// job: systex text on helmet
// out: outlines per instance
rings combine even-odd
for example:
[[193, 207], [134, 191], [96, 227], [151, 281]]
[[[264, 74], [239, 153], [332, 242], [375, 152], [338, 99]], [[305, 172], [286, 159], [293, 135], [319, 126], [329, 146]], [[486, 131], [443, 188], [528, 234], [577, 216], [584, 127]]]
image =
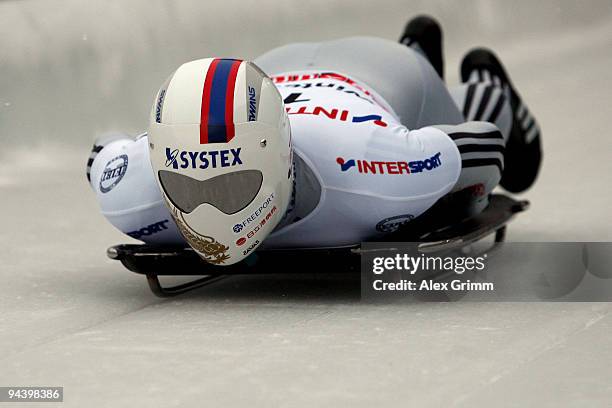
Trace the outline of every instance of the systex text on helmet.
[[181, 151], [178, 149], [165, 148], [166, 158], [165, 166], [168, 167], [172, 166], [174, 169], [183, 168], [181, 169], [191, 168], [193, 169], [198, 168], [202, 169], [223, 167], [229, 167], [243, 164], [240, 156], [241, 148], [224, 149], [220, 150], [198, 151]]

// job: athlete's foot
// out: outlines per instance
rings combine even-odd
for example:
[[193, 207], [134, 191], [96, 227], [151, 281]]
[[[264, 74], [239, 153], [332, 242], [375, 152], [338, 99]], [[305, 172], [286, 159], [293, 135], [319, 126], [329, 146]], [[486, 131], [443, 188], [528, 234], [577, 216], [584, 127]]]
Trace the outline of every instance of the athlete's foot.
[[540, 129], [535, 119], [529, 111], [511, 82], [502, 64], [492, 51], [482, 48], [478, 48], [469, 52], [464, 58], [461, 65], [461, 76], [462, 82], [490, 82], [500, 85], [504, 90], [505, 95], [509, 99], [513, 114], [511, 131], [506, 146], [504, 157], [505, 166], [500, 185], [510, 192], [517, 193], [524, 191], [533, 184], [538, 174], [542, 155], [541, 150]]
[[423, 15], [414, 18], [408, 22], [400, 39], [400, 43], [410, 47], [418, 51], [426, 57], [442, 79], [444, 78], [444, 67], [442, 49], [442, 31], [440, 26], [436, 20], [428, 16]]

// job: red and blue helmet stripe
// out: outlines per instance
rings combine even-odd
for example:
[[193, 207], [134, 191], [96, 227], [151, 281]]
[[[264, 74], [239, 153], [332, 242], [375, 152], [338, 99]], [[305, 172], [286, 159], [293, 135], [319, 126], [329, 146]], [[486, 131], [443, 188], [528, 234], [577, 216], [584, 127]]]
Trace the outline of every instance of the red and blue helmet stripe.
[[200, 130], [200, 144], [215, 143], [228, 143], [235, 135], [234, 120], [233, 116], [234, 106], [234, 91], [238, 69], [242, 61], [234, 59], [214, 59], [210, 65], [206, 75], [202, 95]]

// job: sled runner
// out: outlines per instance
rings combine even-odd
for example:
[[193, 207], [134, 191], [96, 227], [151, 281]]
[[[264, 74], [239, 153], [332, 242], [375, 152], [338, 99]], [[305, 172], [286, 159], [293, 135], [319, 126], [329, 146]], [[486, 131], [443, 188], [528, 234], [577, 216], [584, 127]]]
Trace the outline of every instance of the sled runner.
[[[171, 297], [210, 284], [228, 275], [285, 272], [295, 273], [308, 272], [319, 269], [324, 263], [330, 272], [349, 273], [359, 271], [361, 249], [360, 245], [329, 248], [300, 248], [259, 250], [241, 262], [227, 266], [219, 266], [210, 264], [201, 259], [191, 248], [149, 245], [145, 244], [125, 244], [110, 247], [107, 251], [108, 258], [121, 261], [124, 266], [132, 272], [145, 275], [148, 283], [154, 294], [160, 297]], [[418, 252], [429, 254], [448, 252], [461, 249], [482, 240], [490, 235], [494, 235], [494, 245], [504, 241], [507, 224], [516, 214], [526, 210], [530, 204], [526, 201], [518, 201], [502, 194], [491, 194], [488, 205], [485, 210], [475, 215], [469, 215], [469, 206], [462, 205], [460, 197], [453, 197], [439, 202], [424, 214], [376, 242], [414, 242]], [[197, 279], [177, 286], [163, 287], [159, 280], [159, 276], [202, 276]], [[282, 265], [291, 265], [290, 270], [282, 270]]]

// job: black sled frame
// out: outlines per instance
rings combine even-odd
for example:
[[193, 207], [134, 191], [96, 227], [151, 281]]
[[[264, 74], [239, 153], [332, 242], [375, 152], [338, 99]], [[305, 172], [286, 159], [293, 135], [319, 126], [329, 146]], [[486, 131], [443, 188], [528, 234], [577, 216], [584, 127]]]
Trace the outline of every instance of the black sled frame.
[[[345, 247], [259, 250], [241, 262], [228, 266], [217, 266], [205, 262], [190, 248], [136, 244], [124, 244], [110, 247], [107, 251], [108, 258], [120, 261], [129, 270], [135, 273], [145, 275], [150, 288], [154, 294], [160, 297], [172, 297], [215, 282], [230, 275], [270, 273], [282, 271], [280, 265], [290, 265], [290, 272], [311, 272], [318, 269], [323, 261], [328, 269], [339, 272], [354, 272], [359, 270], [361, 249], [360, 245]], [[458, 250], [494, 234], [494, 247], [504, 241], [507, 223], [518, 213], [526, 210], [530, 204], [526, 201], [518, 201], [502, 194], [491, 194], [489, 198], [489, 204], [483, 211], [475, 215], [469, 215], [469, 205], [463, 205], [460, 197], [450, 197], [439, 202], [424, 214], [393, 233], [385, 237], [384, 242], [417, 242], [417, 252], [429, 254]], [[158, 276], [201, 276], [203, 277], [176, 286], [162, 287]]]

